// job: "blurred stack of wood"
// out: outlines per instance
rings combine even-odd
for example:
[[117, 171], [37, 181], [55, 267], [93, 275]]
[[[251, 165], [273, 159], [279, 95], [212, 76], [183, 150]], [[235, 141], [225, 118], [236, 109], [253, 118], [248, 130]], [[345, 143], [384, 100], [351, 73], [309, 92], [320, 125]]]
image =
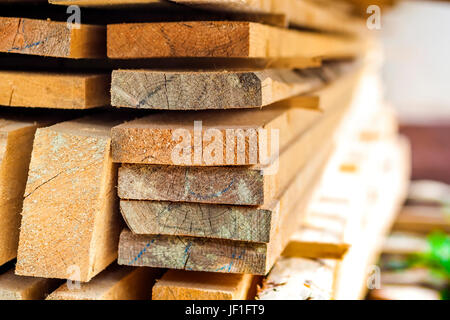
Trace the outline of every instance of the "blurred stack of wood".
[[[361, 268], [371, 264], [378, 251], [378, 241], [389, 225], [396, 206], [401, 202], [408, 170], [406, 145], [398, 141], [395, 116], [382, 100], [377, 76], [379, 63], [373, 41], [362, 20], [344, 6], [313, 0], [257, 1], [165, 1], [145, 0], [115, 1], [50, 0], [55, 6], [42, 3], [17, 6], [18, 1], [7, 1], [0, 19], [0, 104], [5, 106], [3, 152], [0, 182], [2, 200], [0, 250], [4, 273], [0, 275], [0, 297], [22, 299], [55, 299], [150, 299], [250, 299], [257, 296], [281, 298], [283, 294], [272, 296], [280, 273], [290, 272], [315, 290], [309, 277], [326, 272], [320, 292], [310, 295], [336, 299], [361, 297], [367, 272]], [[81, 5], [81, 25], [67, 25], [64, 5]], [[55, 111], [28, 108], [66, 109], [55, 118]]]
[[411, 185], [407, 204], [397, 216], [392, 233], [383, 246], [383, 254], [380, 261], [381, 267], [381, 277], [380, 286], [370, 292], [369, 298], [381, 300], [433, 300], [448, 299], [449, 283], [449, 260], [450, 240], [449, 236], [450, 230], [450, 213], [448, 205], [450, 198], [450, 187], [444, 184], [430, 181], [416, 181]]

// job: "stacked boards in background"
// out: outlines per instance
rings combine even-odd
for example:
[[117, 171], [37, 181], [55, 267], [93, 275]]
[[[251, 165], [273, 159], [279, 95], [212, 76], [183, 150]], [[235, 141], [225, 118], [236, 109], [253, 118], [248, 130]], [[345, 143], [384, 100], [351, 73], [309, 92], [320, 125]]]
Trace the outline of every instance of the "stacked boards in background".
[[[352, 238], [329, 239], [328, 234], [337, 230], [323, 230], [319, 242], [309, 236], [322, 220], [311, 214], [311, 201], [322, 203], [313, 195], [330, 160], [336, 158], [343, 139], [340, 128], [353, 112], [354, 95], [369, 63], [364, 58], [369, 48], [363, 21], [337, 6], [315, 1], [241, 1], [158, 1], [152, 0], [68, 1], [50, 0], [51, 4], [82, 6], [83, 24], [69, 26], [60, 16], [46, 18], [46, 10], [17, 17], [13, 9], [0, 18], [0, 54], [8, 59], [22, 62], [20, 70], [7, 66], [0, 74], [0, 104], [13, 111], [40, 108], [81, 110], [51, 122], [4, 123], [5, 143], [0, 185], [5, 206], [5, 228], [11, 236], [0, 237], [0, 265], [18, 257], [15, 267], [7, 265], [7, 273], [0, 275], [0, 293], [5, 297], [28, 299], [130, 299], [242, 299], [253, 299], [263, 279], [277, 263], [284, 250], [285, 257], [299, 256], [306, 261], [298, 275], [308, 268], [309, 258], [328, 259], [330, 268], [346, 269], [346, 258], [354, 249]], [[17, 185], [11, 183], [11, 171], [19, 177]], [[64, 7], [40, 4], [50, 9]], [[106, 111], [86, 110], [108, 107]]]
[[369, 298], [376, 300], [445, 300], [448, 295], [448, 276], [437, 261], [441, 261], [442, 266], [448, 259], [448, 250], [450, 223], [448, 209], [446, 205], [450, 195], [449, 188], [446, 184], [429, 181], [414, 181], [410, 187], [406, 206], [402, 209], [396, 218], [392, 232], [383, 245], [383, 251], [380, 261], [381, 273], [380, 286], [370, 291]]

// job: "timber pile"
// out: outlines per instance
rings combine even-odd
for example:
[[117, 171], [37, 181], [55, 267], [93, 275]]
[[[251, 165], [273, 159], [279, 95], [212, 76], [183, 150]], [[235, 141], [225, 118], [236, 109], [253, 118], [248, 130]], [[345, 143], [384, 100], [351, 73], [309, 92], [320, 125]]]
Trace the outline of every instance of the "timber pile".
[[[0, 298], [66, 300], [148, 299], [227, 299], [282, 298], [300, 282], [310, 289], [295, 298], [360, 298], [366, 270], [378, 252], [380, 238], [389, 226], [396, 207], [401, 201], [408, 168], [406, 146], [398, 140], [395, 115], [383, 104], [379, 90], [371, 90], [377, 62], [372, 58], [374, 49], [362, 19], [350, 13], [349, 6], [314, 0], [256, 1], [210, 0], [49, 0], [50, 4], [30, 0], [36, 12], [19, 14], [18, 1], [0, 1], [5, 13], [0, 19], [0, 67], [0, 104], [9, 111], [0, 120], [0, 267]], [[82, 5], [82, 24], [68, 27], [57, 6]], [[44, 109], [66, 109], [57, 118]], [[285, 282], [287, 290], [272, 290]], [[352, 287], [344, 285], [353, 274]], [[377, 213], [383, 219], [371, 223]]]

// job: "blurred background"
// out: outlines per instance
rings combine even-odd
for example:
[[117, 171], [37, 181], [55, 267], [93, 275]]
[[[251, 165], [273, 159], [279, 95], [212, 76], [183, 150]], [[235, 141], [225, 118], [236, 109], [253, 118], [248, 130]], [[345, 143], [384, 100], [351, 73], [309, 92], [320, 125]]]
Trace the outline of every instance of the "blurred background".
[[389, 9], [382, 8], [382, 28], [378, 31], [383, 44], [385, 61], [383, 72], [386, 100], [397, 109], [401, 123], [401, 132], [408, 137], [411, 143], [413, 160], [412, 183], [408, 201], [398, 217], [391, 235], [386, 241], [380, 263], [381, 269], [381, 287], [371, 291], [368, 297], [374, 299], [449, 299], [450, 248], [450, 78], [450, 2], [442, 1], [401, 1]]

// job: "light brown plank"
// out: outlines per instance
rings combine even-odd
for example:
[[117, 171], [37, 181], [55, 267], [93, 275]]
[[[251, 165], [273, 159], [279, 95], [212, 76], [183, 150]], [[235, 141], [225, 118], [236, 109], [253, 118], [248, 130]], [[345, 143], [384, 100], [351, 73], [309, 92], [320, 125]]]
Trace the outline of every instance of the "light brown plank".
[[240, 22], [208, 22], [145, 23], [108, 25], [107, 38], [107, 47], [108, 57], [116, 59], [172, 57], [223, 58], [241, 58], [280, 59], [304, 59], [299, 67], [305, 68], [305, 59], [313, 62], [323, 58], [337, 58], [352, 57], [361, 54], [365, 46], [361, 41], [353, 38], [334, 36], [277, 28], [256, 23]]
[[15, 53], [55, 57], [79, 59], [82, 58], [100, 58], [105, 57], [106, 34], [105, 26], [87, 25], [81, 25], [80, 29], [73, 28], [69, 29], [66, 22], [56, 22], [48, 20], [42, 20], [19, 18], [0, 17], [0, 52]]
[[101, 114], [95, 116], [61, 123], [51, 127], [38, 130], [35, 139], [24, 201], [16, 273], [20, 275], [25, 275], [88, 281], [108, 266], [117, 256], [117, 243], [122, 224], [118, 208], [116, 189], [117, 168], [112, 162], [110, 152], [110, 128], [124, 121], [126, 116], [119, 120], [107, 114]]
[[94, 278], [88, 283], [80, 283], [79, 287], [69, 288], [66, 283], [61, 286], [46, 298], [48, 300], [150, 300], [152, 287], [155, 282], [155, 278], [161, 275], [161, 270], [146, 268], [121, 267], [116, 265], [112, 265]]
[[333, 296], [333, 289], [335, 272], [337, 264], [335, 260], [326, 260], [310, 259], [290, 257], [282, 257], [276, 263], [274, 267], [269, 274], [264, 280], [262, 288], [258, 291], [257, 300], [331, 300]]
[[360, 33], [364, 32], [365, 25], [361, 19], [357, 19], [341, 11], [334, 8], [321, 5], [315, 1], [303, 0], [246, 0], [242, 1], [228, 0], [217, 1], [213, 0], [173, 0], [174, 2], [187, 5], [198, 8], [207, 9], [215, 11], [246, 12], [259, 12], [285, 15], [290, 24], [296, 26], [306, 27], [310, 29], [314, 29], [334, 32], [353, 33]]
[[20, 214], [22, 209], [23, 199], [26, 184], [34, 137], [36, 129], [42, 126], [48, 125], [53, 123], [53, 121], [34, 121], [31, 119], [18, 120], [13, 118], [4, 118], [0, 120], [0, 231], [0, 266], [16, 257], [19, 238], [19, 231], [21, 218]]
[[42, 300], [46, 298], [48, 294], [58, 287], [60, 281], [54, 279], [50, 279], [18, 276], [14, 274], [14, 269], [0, 275], [0, 300]]
[[169, 270], [154, 286], [152, 292], [152, 300], [244, 300], [253, 299], [255, 294], [258, 277], [250, 275], [228, 274], [223, 274], [199, 272], [189, 272], [177, 270]]
[[109, 96], [110, 80], [110, 76], [105, 74], [101, 75], [89, 74], [65, 74], [38, 72], [0, 71], [0, 105], [8, 106], [52, 108], [59, 109], [85, 109], [110, 105], [110, 100]]
[[119, 70], [113, 71], [111, 89], [111, 102], [113, 106], [144, 109], [185, 110], [222, 109], [247, 108], [260, 108], [284, 99], [309, 92], [317, 88], [323, 84], [320, 70], [316, 73], [303, 73], [299, 71], [269, 69], [256, 71], [177, 71], [129, 70]]

